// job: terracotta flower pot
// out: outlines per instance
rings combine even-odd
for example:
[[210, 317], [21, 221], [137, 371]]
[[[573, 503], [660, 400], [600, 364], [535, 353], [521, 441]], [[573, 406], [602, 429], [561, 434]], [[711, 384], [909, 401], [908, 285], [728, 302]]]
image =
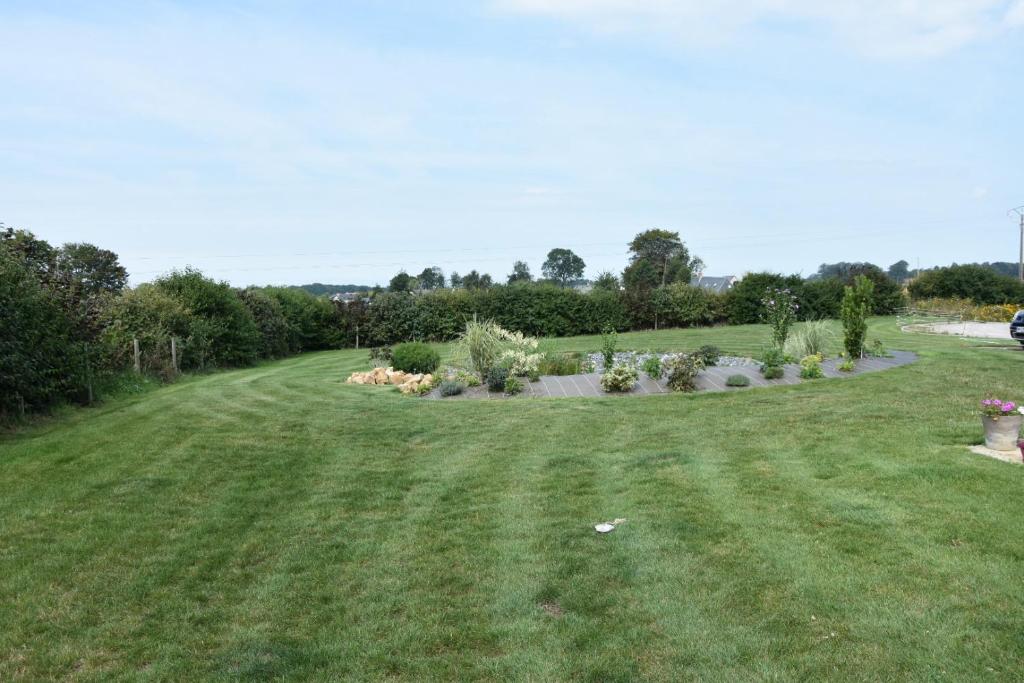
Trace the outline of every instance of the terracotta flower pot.
[[985, 433], [985, 446], [991, 450], [1004, 451], [1011, 451], [1016, 448], [1019, 437], [1024, 415], [1009, 415], [996, 418], [981, 416]]

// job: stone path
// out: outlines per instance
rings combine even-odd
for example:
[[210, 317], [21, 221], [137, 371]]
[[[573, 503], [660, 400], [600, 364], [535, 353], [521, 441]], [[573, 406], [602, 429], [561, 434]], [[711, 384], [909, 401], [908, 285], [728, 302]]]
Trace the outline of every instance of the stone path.
[[[516, 397], [537, 398], [572, 398], [626, 395], [646, 395], [671, 393], [664, 379], [656, 381], [642, 373], [636, 387], [630, 392], [623, 394], [608, 394], [601, 389], [599, 372], [567, 376], [543, 376], [536, 382], [523, 381], [524, 391]], [[727, 387], [725, 383], [729, 376], [738, 374], [750, 377], [750, 387], [761, 386], [801, 384], [799, 364], [784, 365], [784, 377], [769, 381], [761, 375], [760, 367], [712, 367], [701, 371], [697, 378], [696, 383], [700, 391], [737, 391], [748, 387]], [[866, 358], [857, 362], [856, 369], [850, 373], [840, 372], [836, 367], [840, 361], [836, 359], [826, 359], [821, 366], [826, 377], [839, 378], [883, 370], [909, 364], [918, 358], [913, 352], [893, 351], [889, 358]], [[444, 400], [469, 399], [488, 399], [497, 400], [511, 398], [499, 392], [491, 392], [482, 386], [467, 389], [463, 394]], [[441, 398], [436, 388], [426, 396], [437, 399]]]

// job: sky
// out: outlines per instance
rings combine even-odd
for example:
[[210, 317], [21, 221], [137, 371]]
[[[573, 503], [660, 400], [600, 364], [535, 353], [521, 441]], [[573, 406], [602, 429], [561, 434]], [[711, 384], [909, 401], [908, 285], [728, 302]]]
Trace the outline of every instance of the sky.
[[810, 274], [823, 262], [868, 260], [886, 266], [900, 259], [923, 265], [1017, 259], [1018, 230], [1007, 210], [1024, 203], [1024, 0], [551, 0], [263, 2], [97, 2], [0, 0], [0, 223], [32, 231], [51, 242], [88, 241], [116, 251], [137, 284], [189, 264], [231, 284], [383, 283], [401, 268], [413, 274], [431, 265], [462, 273], [475, 268], [503, 281], [515, 260], [526, 260], [537, 275], [549, 248], [571, 248], [586, 261], [588, 276], [625, 267], [629, 239], [649, 227], [677, 231], [713, 276], [763, 270]]

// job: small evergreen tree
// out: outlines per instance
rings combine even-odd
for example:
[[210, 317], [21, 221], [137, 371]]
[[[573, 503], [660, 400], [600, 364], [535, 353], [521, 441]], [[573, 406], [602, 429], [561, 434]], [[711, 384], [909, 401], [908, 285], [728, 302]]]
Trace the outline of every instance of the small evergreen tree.
[[844, 332], [844, 346], [849, 358], [853, 359], [862, 357], [867, 328], [867, 317], [871, 310], [874, 285], [867, 277], [862, 275], [856, 277], [852, 286], [845, 286], [843, 300], [841, 306], [841, 316]]

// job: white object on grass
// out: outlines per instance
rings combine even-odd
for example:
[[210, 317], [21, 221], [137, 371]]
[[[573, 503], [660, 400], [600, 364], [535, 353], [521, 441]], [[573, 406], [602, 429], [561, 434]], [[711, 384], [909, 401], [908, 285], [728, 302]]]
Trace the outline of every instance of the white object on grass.
[[595, 530], [600, 533], [607, 533], [612, 531], [616, 528], [613, 524], [605, 523], [601, 523], [594, 526]]

